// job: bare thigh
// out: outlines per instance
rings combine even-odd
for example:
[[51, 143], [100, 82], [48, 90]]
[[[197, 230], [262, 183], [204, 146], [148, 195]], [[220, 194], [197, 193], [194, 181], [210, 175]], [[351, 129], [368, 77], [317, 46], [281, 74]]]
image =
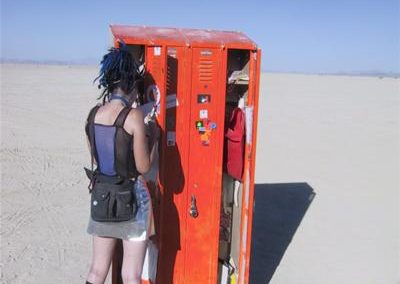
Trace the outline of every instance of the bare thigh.
[[123, 278], [128, 279], [137, 279], [141, 277], [144, 260], [147, 246], [147, 241], [131, 241], [123, 240], [123, 257], [122, 272]]
[[114, 238], [101, 237], [97, 236], [93, 236], [93, 247], [92, 262], [87, 281], [94, 283], [100, 283], [104, 282], [109, 270], [113, 256], [115, 245], [117, 240]]

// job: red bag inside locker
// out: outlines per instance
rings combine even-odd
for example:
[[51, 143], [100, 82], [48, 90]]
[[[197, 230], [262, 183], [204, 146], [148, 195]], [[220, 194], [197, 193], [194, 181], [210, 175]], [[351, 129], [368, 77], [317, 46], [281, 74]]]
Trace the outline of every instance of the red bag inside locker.
[[228, 127], [225, 133], [226, 142], [225, 165], [227, 173], [231, 176], [237, 180], [242, 181], [243, 166], [244, 152], [245, 130], [245, 114], [243, 110], [237, 107], [233, 110], [230, 118]]

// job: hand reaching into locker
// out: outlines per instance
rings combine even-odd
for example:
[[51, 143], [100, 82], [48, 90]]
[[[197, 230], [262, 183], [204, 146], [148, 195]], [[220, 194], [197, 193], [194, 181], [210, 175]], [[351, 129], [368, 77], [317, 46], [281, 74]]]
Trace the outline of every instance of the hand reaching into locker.
[[148, 137], [149, 141], [150, 149], [159, 138], [160, 136], [160, 129], [156, 121], [152, 120], [150, 120], [145, 124], [146, 130], [146, 136]]
[[148, 138], [148, 142], [150, 153], [150, 163], [152, 164], [155, 159], [157, 159], [158, 155], [157, 156], [158, 150], [158, 142], [160, 135], [160, 129], [156, 121], [149, 121], [146, 125], [145, 123], [146, 131], [146, 135]]

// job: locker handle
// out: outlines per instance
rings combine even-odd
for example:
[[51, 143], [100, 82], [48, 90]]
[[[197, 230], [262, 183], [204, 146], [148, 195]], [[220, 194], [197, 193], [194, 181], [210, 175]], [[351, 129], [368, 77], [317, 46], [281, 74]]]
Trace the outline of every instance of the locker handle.
[[195, 195], [192, 195], [191, 198], [191, 204], [190, 208], [189, 213], [191, 217], [196, 218], [198, 217], [198, 212], [197, 208]]

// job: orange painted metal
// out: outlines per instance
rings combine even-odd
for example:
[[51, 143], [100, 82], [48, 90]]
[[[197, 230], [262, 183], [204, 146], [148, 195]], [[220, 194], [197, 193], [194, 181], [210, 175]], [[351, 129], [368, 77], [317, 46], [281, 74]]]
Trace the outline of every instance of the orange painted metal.
[[191, 52], [184, 47], [173, 47], [169, 46], [167, 49], [167, 89], [166, 97], [174, 96], [176, 93], [176, 100], [180, 107], [171, 107], [164, 106], [166, 110], [166, 126], [163, 130], [163, 137], [168, 132], [175, 132], [175, 146], [167, 146], [164, 143], [161, 150], [165, 155], [166, 164], [160, 164], [160, 183], [162, 194], [162, 213], [159, 220], [161, 229], [159, 238], [161, 239], [159, 250], [159, 264], [157, 274], [157, 283], [179, 283], [184, 283], [184, 262], [185, 254], [182, 248], [187, 237], [186, 226], [186, 220], [188, 213], [187, 197], [188, 193], [185, 189], [187, 183], [189, 154], [189, 141], [187, 139], [190, 127], [188, 121], [190, 114], [190, 96], [186, 82], [190, 73], [190, 65], [186, 63], [185, 58]]
[[[159, 88], [161, 93], [160, 112], [158, 122], [161, 128], [159, 189], [161, 194], [158, 202], [155, 206], [157, 242], [159, 253], [156, 284], [171, 283], [188, 283], [192, 284], [217, 283], [220, 215], [222, 186], [225, 108], [227, 60], [228, 50], [237, 49], [248, 51], [250, 55], [248, 97], [247, 106], [254, 107], [251, 143], [246, 143], [242, 203], [239, 266], [239, 283], [248, 283], [249, 275], [249, 268], [255, 163], [255, 149], [256, 143], [261, 51], [252, 40], [240, 32], [135, 26], [111, 25], [111, 30], [116, 46], [121, 39], [127, 44], [144, 46], [145, 54], [145, 67], [151, 78], [146, 78], [145, 87], [155, 83]], [[208, 133], [208, 145], [205, 144], [195, 124], [205, 117], [217, 127]], [[113, 262], [113, 284], [119, 283], [118, 270], [120, 263], [117, 256]], [[198, 104], [198, 94], [211, 94], [211, 100], [205, 104]], [[198, 216], [192, 216], [189, 212], [194, 200], [198, 211]]]
[[[216, 95], [219, 91], [221, 70], [220, 61], [222, 48], [215, 48], [205, 49], [196, 47], [192, 49], [192, 79], [191, 102], [190, 129], [189, 135], [190, 143], [190, 150], [189, 171], [187, 188], [188, 196], [187, 205], [191, 204], [191, 199], [195, 198], [198, 211], [198, 217], [187, 217], [186, 230], [189, 237], [186, 239], [185, 246], [186, 255], [185, 260], [185, 283], [216, 283], [217, 279], [219, 229], [222, 171], [223, 135], [224, 113], [221, 109], [224, 105], [224, 97]], [[209, 145], [203, 146], [201, 137], [195, 123], [202, 120], [201, 112], [206, 110], [210, 123], [215, 123], [218, 127], [210, 132]], [[197, 94], [212, 94], [210, 103], [200, 105], [197, 100]], [[204, 56], [200, 54], [205, 52], [210, 55]]]
[[211, 30], [193, 29], [171, 28], [159, 27], [137, 26], [111, 25], [110, 27], [114, 38], [122, 39], [128, 44], [137, 44], [159, 46], [167, 45], [176, 46], [207, 47], [219, 47], [254, 50], [258, 47], [253, 41], [244, 34], [239, 32]]

